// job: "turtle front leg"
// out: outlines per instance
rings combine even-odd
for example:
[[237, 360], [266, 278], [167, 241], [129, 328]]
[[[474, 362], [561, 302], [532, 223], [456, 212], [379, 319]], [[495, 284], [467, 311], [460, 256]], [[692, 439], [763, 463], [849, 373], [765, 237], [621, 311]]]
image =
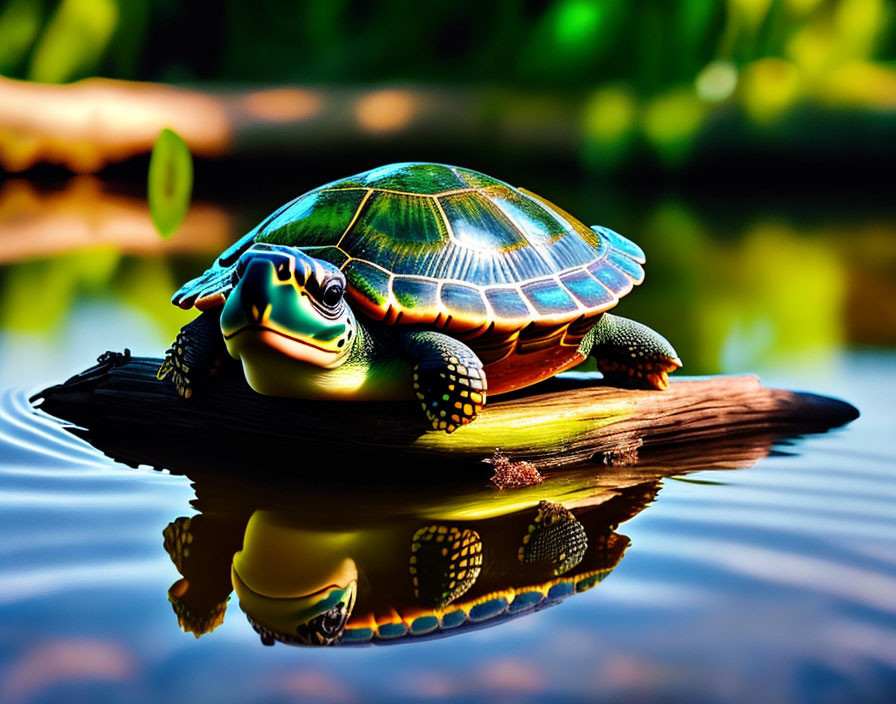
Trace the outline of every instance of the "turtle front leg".
[[649, 388], [664, 390], [668, 388], [668, 374], [683, 365], [673, 347], [663, 336], [642, 324], [619, 316], [604, 314], [579, 345], [582, 354], [596, 358], [598, 369], [610, 383], [629, 388]]
[[427, 418], [434, 429], [450, 433], [474, 420], [485, 403], [487, 384], [482, 362], [468, 346], [449, 336], [435, 332], [402, 332], [398, 340], [405, 356], [412, 366], [414, 392]]
[[157, 373], [157, 378], [161, 380], [169, 376], [179, 395], [184, 398], [190, 398], [196, 385], [201, 383], [217, 372], [228, 357], [220, 326], [220, 310], [210, 310], [202, 313], [194, 320], [182, 328], [171, 347], [166, 351], [166, 356]]

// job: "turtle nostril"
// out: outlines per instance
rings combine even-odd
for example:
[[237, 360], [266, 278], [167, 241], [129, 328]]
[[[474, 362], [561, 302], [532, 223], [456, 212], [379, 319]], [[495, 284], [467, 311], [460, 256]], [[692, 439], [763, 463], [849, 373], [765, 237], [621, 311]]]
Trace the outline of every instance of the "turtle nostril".
[[304, 286], [307, 284], [308, 280], [312, 273], [310, 268], [305, 261], [296, 261], [295, 276], [296, 281], [300, 286]]
[[276, 269], [277, 276], [280, 281], [288, 281], [292, 275], [289, 259], [284, 258], [277, 264]]

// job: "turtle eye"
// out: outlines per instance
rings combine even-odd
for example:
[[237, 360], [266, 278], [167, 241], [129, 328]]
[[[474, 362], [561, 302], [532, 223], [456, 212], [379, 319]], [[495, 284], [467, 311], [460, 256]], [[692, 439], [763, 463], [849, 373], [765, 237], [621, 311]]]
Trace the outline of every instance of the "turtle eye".
[[326, 286], [321, 296], [321, 301], [327, 308], [336, 308], [342, 299], [343, 293], [343, 287], [338, 281], [334, 281]]

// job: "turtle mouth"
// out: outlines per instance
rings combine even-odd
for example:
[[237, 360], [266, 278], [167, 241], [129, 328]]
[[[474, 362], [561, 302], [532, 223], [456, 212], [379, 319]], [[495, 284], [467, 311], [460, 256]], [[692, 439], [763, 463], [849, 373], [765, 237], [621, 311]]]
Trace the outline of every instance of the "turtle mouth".
[[[241, 607], [253, 628], [260, 636], [263, 644], [272, 645], [277, 641], [293, 645], [320, 646], [331, 646], [337, 644], [353, 612], [357, 588], [355, 580], [344, 587], [334, 584], [304, 595], [287, 598], [266, 597], [255, 591], [244, 582], [233, 565], [231, 572], [233, 585], [239, 595]], [[284, 614], [288, 613], [287, 619], [278, 625], [274, 623], [263, 623], [261, 618], [253, 615], [254, 606], [260, 607], [262, 612], [269, 611], [273, 605], [276, 611], [285, 608]]]
[[[231, 340], [240, 335], [247, 332], [254, 332], [263, 337], [270, 333], [291, 342], [297, 343], [314, 349], [327, 354], [335, 356], [340, 354], [342, 350], [331, 350], [311, 343], [306, 340], [263, 325], [255, 324], [248, 324], [229, 334], [223, 333], [224, 340]], [[281, 348], [281, 345], [272, 344], [273, 347]]]

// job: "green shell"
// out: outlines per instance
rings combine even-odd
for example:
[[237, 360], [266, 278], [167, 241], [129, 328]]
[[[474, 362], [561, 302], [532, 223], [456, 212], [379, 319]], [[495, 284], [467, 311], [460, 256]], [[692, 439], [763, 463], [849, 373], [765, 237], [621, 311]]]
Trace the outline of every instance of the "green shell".
[[505, 330], [520, 329], [537, 320], [559, 325], [609, 309], [643, 277], [644, 254], [638, 246], [608, 228], [586, 226], [545, 199], [475, 171], [440, 164], [406, 163], [385, 166], [322, 186], [286, 204], [222, 254], [208, 272], [184, 285], [172, 299], [181, 308], [218, 306], [231, 288], [231, 267], [254, 242], [265, 242], [293, 246], [342, 268], [347, 278], [351, 300], [367, 315], [390, 324], [427, 323], [443, 328], [451, 321], [473, 328], [493, 324]]

